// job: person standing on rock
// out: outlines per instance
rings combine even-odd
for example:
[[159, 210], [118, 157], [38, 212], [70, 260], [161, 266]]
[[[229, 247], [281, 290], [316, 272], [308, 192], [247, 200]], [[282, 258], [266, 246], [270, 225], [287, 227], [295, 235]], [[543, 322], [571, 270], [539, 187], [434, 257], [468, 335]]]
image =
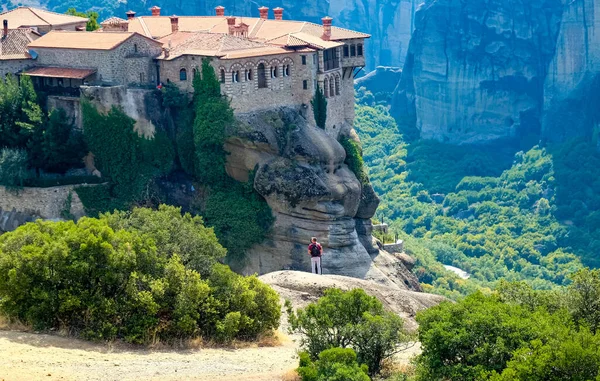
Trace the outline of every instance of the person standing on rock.
[[322, 273], [321, 262], [321, 258], [323, 253], [323, 249], [321, 245], [317, 241], [317, 237], [312, 237], [310, 245], [308, 247], [308, 253], [311, 257], [311, 270], [313, 274], [317, 274], [321, 275]]

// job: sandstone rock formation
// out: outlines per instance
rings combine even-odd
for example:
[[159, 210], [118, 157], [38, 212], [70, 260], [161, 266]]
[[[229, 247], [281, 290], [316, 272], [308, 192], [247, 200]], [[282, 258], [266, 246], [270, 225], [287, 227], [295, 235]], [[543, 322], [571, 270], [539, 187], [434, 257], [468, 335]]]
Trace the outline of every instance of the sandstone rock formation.
[[403, 71], [403, 77], [395, 93], [391, 111], [395, 118], [414, 121], [422, 137], [456, 144], [479, 143], [539, 132], [543, 97], [543, 85], [548, 65], [554, 55], [554, 42], [558, 33], [562, 7], [561, 0], [504, 0], [500, 1], [458, 0], [428, 0], [417, 10], [416, 25]]
[[411, 291], [399, 288], [393, 285], [385, 285], [366, 280], [336, 275], [327, 275], [319, 276], [304, 272], [288, 271], [279, 271], [260, 276], [260, 280], [272, 286], [280, 295], [284, 299], [290, 300], [294, 308], [301, 308], [321, 297], [326, 289], [333, 288], [339, 288], [343, 290], [349, 290], [357, 288], [361, 288], [368, 294], [376, 297], [383, 303], [385, 308], [403, 317], [405, 321], [405, 327], [410, 330], [414, 330], [418, 327], [414, 318], [417, 312], [436, 305], [445, 300], [442, 296]]
[[556, 53], [550, 65], [545, 83], [545, 102], [544, 107], [545, 113], [543, 127], [544, 136], [549, 140], [562, 141], [574, 136], [591, 136], [593, 128], [597, 125], [600, 115], [600, 0], [576, 0], [566, 2], [561, 22], [561, 26], [556, 45]]
[[[379, 256], [379, 250], [372, 245], [370, 219], [374, 214], [379, 201], [369, 184], [361, 185], [354, 174], [344, 163], [345, 151], [338, 141], [323, 130], [309, 123], [302, 115], [302, 110], [282, 108], [275, 110], [236, 115], [240, 125], [235, 127], [225, 147], [228, 152], [227, 171], [234, 179], [247, 182], [249, 172], [255, 170], [254, 187], [268, 202], [276, 219], [271, 235], [267, 241], [253, 248], [248, 255], [249, 261], [245, 272], [262, 274], [282, 269], [309, 270], [310, 266], [306, 247], [312, 236], [317, 236], [325, 248], [324, 272], [389, 282], [389, 278], [373, 265], [373, 260], [370, 255]], [[399, 280], [402, 287], [415, 287], [414, 277], [407, 271], [406, 277]]]

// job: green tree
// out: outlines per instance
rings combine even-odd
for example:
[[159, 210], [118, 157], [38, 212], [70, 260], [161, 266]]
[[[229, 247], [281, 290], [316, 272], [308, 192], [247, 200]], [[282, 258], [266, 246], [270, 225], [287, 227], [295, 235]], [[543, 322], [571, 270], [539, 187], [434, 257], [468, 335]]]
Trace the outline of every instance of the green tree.
[[572, 276], [572, 284], [568, 287], [567, 294], [569, 309], [575, 321], [587, 325], [592, 332], [596, 333], [600, 327], [600, 270], [582, 269]]
[[317, 85], [313, 98], [311, 101], [311, 103], [316, 124], [319, 128], [325, 129], [327, 117], [327, 100], [324, 95], [323, 91], [317, 83]]
[[22, 187], [25, 181], [31, 177], [31, 173], [28, 168], [28, 156], [26, 150], [7, 148], [0, 148], [0, 184], [12, 187]]
[[208, 59], [204, 59], [202, 63], [202, 77], [194, 76], [194, 104], [196, 113], [193, 132], [196, 157], [195, 166], [196, 177], [200, 182], [214, 186], [221, 185], [227, 177], [225, 170], [226, 153], [223, 147], [226, 139], [225, 128], [233, 122], [233, 112], [226, 98], [220, 94], [220, 84]]
[[88, 21], [86, 25], [86, 31], [94, 31], [100, 29], [100, 25], [98, 22], [99, 13], [92, 11], [88, 11], [85, 13], [76, 11], [76, 8], [70, 7], [65, 14], [79, 17], [88, 18]]
[[213, 265], [225, 256], [226, 250], [219, 244], [212, 228], [205, 227], [202, 218], [198, 216], [191, 216], [188, 212], [182, 215], [181, 208], [165, 205], [160, 205], [157, 211], [147, 208], [136, 208], [131, 211], [118, 211], [101, 216], [107, 220], [110, 227], [115, 230], [125, 230], [136, 233], [143, 237], [153, 240], [159, 252], [170, 257], [178, 254], [185, 266], [198, 272], [204, 277], [209, 275]]
[[[82, 218], [77, 223], [40, 221], [23, 225], [14, 231], [0, 236], [0, 311], [12, 319], [17, 319], [38, 329], [67, 329], [70, 333], [97, 340], [123, 339], [128, 342], [148, 344], [158, 340], [170, 342], [201, 336], [210, 339], [226, 341], [236, 339], [251, 340], [278, 327], [280, 315], [279, 297], [276, 292], [254, 277], [244, 277], [234, 273], [226, 266], [218, 264], [204, 270], [206, 278], [184, 265], [176, 251], [190, 249], [188, 256], [208, 256], [224, 252], [210, 231], [188, 215], [182, 216], [176, 208], [163, 207], [157, 212], [146, 210], [104, 215], [98, 219]], [[169, 218], [182, 232], [163, 225]], [[204, 262], [210, 266], [211, 260]]]
[[379, 372], [383, 360], [389, 358], [399, 351], [406, 349], [409, 336], [404, 333], [402, 320], [394, 314], [385, 312], [382, 304], [377, 298], [369, 296], [361, 288], [346, 292], [336, 289], [328, 289], [323, 296], [315, 303], [309, 304], [306, 308], [293, 311], [290, 304], [287, 305], [291, 332], [296, 332], [302, 334], [301, 345], [315, 360], [322, 351], [335, 347], [346, 348], [353, 348], [356, 352], [360, 362], [369, 366], [369, 373], [373, 375]]
[[43, 113], [38, 103], [31, 79], [27, 76], [21, 76], [19, 82], [13, 75], [9, 75], [0, 81], [0, 141], [3, 147], [20, 148], [25, 148], [29, 140], [41, 125], [43, 120]]
[[82, 166], [83, 162], [83, 158], [88, 152], [81, 131], [74, 129], [72, 124], [69, 123], [66, 113], [63, 109], [55, 109], [50, 112], [48, 119], [41, 127], [37, 129], [28, 145], [28, 149], [30, 153], [32, 167], [41, 169], [51, 172], [63, 173], [72, 167]]
[[431, 381], [440, 380], [479, 380], [487, 379], [495, 373], [500, 373], [507, 367], [507, 363], [514, 357], [514, 352], [535, 340], [545, 340], [559, 327], [564, 327], [565, 319], [564, 315], [551, 315], [544, 309], [532, 310], [521, 305], [504, 303], [500, 301], [497, 295], [486, 296], [478, 291], [456, 303], [444, 302], [437, 306], [421, 312], [416, 316], [419, 327], [419, 339], [423, 350], [417, 359], [419, 379]]
[[318, 360], [313, 362], [309, 354], [305, 352], [300, 353], [300, 365], [298, 369], [298, 373], [303, 381], [370, 381], [367, 371], [367, 365], [358, 365], [356, 352], [349, 348], [331, 348], [319, 353]]
[[491, 381], [518, 381], [522, 380], [535, 381], [560, 381], [564, 380], [579, 381], [597, 380], [600, 374], [600, 337], [591, 334], [589, 330], [584, 329], [579, 332], [559, 327], [549, 340], [536, 340], [514, 352], [512, 360], [508, 362], [507, 367], [501, 374], [492, 376]]

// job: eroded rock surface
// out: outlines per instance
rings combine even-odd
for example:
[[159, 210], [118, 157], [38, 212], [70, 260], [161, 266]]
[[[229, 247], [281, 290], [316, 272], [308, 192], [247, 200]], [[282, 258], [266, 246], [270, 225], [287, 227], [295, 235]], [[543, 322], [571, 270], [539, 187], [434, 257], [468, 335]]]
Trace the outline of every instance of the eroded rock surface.
[[[307, 253], [307, 246], [312, 236], [316, 236], [324, 247], [323, 267], [324, 273], [345, 275], [365, 279], [371, 279], [388, 284], [397, 283], [404, 288], [419, 288], [416, 279], [408, 270], [405, 277], [392, 278], [375, 266], [373, 259], [381, 254], [373, 245], [371, 236], [372, 228], [370, 219], [376, 211], [379, 201], [370, 184], [362, 185], [345, 163], [345, 151], [338, 141], [323, 130], [307, 122], [299, 109], [281, 108], [276, 110], [235, 115], [239, 122], [225, 146], [228, 152], [227, 171], [234, 178], [240, 181], [247, 181], [249, 172], [255, 170], [254, 189], [268, 201], [276, 220], [268, 240], [250, 250], [245, 272], [262, 274], [283, 269], [310, 271], [310, 259]], [[399, 266], [403, 267], [400, 261], [396, 261]]]
[[336, 275], [325, 275], [321, 276], [303, 272], [291, 271], [279, 271], [259, 276], [260, 280], [272, 286], [280, 295], [284, 299], [290, 300], [295, 308], [304, 307], [309, 303], [317, 301], [323, 294], [326, 289], [337, 288], [348, 291], [357, 288], [363, 289], [366, 293], [379, 299], [387, 310], [394, 312], [404, 318], [406, 328], [414, 331], [417, 327], [415, 317], [417, 312], [434, 306], [445, 300], [442, 296], [411, 291], [391, 285], [382, 284], [366, 280]]
[[458, 144], [480, 143], [539, 132], [543, 97], [543, 85], [548, 65], [552, 59], [562, 11], [561, 0], [427, 0], [417, 12], [416, 25], [403, 71], [403, 76], [393, 100], [392, 113], [396, 118], [414, 121], [422, 138]]

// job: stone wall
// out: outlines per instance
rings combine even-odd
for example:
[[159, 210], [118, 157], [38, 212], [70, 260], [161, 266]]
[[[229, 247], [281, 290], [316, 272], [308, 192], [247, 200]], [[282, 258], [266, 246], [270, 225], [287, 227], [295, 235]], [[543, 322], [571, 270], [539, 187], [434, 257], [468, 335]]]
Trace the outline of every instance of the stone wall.
[[146, 82], [142, 84], [154, 84], [156, 80], [156, 74], [152, 59], [161, 53], [161, 45], [139, 35], [134, 35], [115, 49], [111, 50], [69, 49], [45, 48], [35, 48], [38, 55], [35, 66], [50, 66], [97, 69], [96, 80], [103, 84], [121, 85], [140, 84], [140, 77]]
[[33, 65], [35, 61], [28, 59], [24, 59], [22, 60], [0, 60], [0, 77], [4, 77], [8, 74], [15, 74]]
[[4, 211], [4, 215], [6, 218], [6, 212], [10, 212], [14, 215], [19, 214], [23, 217], [17, 220], [24, 222], [35, 219], [59, 219], [63, 218], [62, 214], [66, 209], [68, 205], [67, 199], [71, 194], [71, 201], [69, 213], [76, 218], [82, 217], [85, 213], [84, 208], [74, 188], [81, 185], [70, 185], [66, 186], [61, 186], [45, 188], [36, 188], [8, 189], [4, 186], [0, 186], [0, 211]]

